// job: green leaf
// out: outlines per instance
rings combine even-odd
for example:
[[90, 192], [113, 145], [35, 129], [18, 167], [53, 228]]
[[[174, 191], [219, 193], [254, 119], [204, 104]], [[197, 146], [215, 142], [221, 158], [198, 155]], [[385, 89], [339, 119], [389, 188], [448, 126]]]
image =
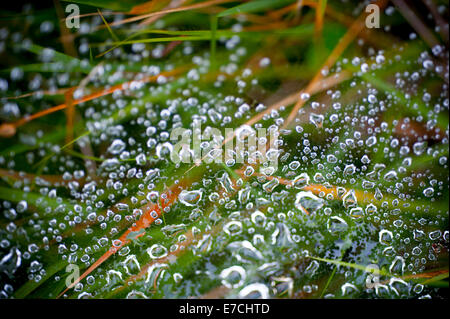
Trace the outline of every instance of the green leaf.
[[287, 5], [295, 1], [293, 0], [259, 0], [255, 1], [251, 1], [231, 8], [223, 11], [216, 16], [219, 17], [223, 17], [236, 14], [245, 13], [250, 13], [257, 12], [269, 9], [271, 9]]

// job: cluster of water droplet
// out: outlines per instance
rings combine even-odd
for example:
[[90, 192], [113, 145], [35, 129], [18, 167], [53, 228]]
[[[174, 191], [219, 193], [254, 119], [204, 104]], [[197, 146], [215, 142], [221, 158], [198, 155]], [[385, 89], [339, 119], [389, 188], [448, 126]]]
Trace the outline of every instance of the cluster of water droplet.
[[[0, 156], [0, 166], [6, 171], [22, 172], [11, 183], [11, 192], [2, 196], [0, 242], [1, 295], [12, 297], [21, 283], [53, 280], [60, 291], [65, 290], [66, 264], [76, 264], [84, 271], [109, 249], [120, 248], [117, 253], [74, 287], [77, 297], [119, 296], [132, 298], [200, 296], [223, 285], [227, 296], [240, 298], [269, 297], [428, 297], [433, 289], [409, 279], [442, 264], [441, 254], [448, 249], [448, 127], [442, 126], [440, 120], [448, 111], [448, 70], [438, 63], [449, 55], [443, 48], [437, 47], [408, 58], [402, 58], [402, 46], [390, 53], [369, 49], [368, 56], [340, 60], [334, 68], [322, 73], [331, 74], [351, 69], [352, 76], [348, 83], [327, 90], [318, 97], [303, 93], [297, 97], [305, 101], [294, 122], [284, 128], [291, 107], [284, 106], [267, 113], [259, 123], [242, 125], [271, 106], [251, 97], [250, 91], [263, 89], [251, 68], [240, 68], [252, 52], [238, 36], [220, 40], [227, 51], [227, 61], [221, 65], [212, 86], [201, 85], [210, 68], [209, 53], [186, 41], [171, 54], [192, 64], [189, 71], [179, 76], [158, 76], [155, 84], [145, 85], [143, 78], [176, 69], [176, 65], [158, 62], [166, 53], [167, 45], [134, 44], [129, 52], [124, 47], [112, 51], [90, 79], [93, 86], [112, 85], [125, 80], [131, 81], [111, 96], [82, 103], [78, 109], [88, 132], [77, 140], [73, 149], [47, 138], [51, 132], [24, 130], [17, 137], [25, 148], [10, 148]], [[199, 121], [205, 129], [237, 127], [237, 138], [254, 134], [258, 128], [269, 127], [279, 130], [278, 149], [272, 153], [279, 165], [227, 162], [222, 164], [210, 163], [173, 164], [169, 157], [175, 146], [169, 135], [176, 127], [191, 128]], [[149, 210], [172, 196], [164, 192], [171, 187], [178, 190], [174, 203], [160, 215], [153, 211], [154, 224], [127, 235], [131, 242], [123, 247], [119, 238], [126, 228], [136, 224]], [[68, 73], [55, 73], [49, 80], [37, 77], [29, 83], [34, 91], [47, 86], [51, 89], [71, 83]], [[394, 86], [384, 90], [369, 81], [374, 72], [396, 66]], [[0, 107], [1, 114], [13, 120], [34, 110], [32, 104], [19, 107], [16, 102], [8, 101]], [[340, 261], [355, 265], [377, 265], [382, 271], [377, 285], [367, 285], [369, 272], [357, 267], [337, 265]], [[4, 91], [24, 76], [24, 70], [15, 67], [6, 78], [0, 78], [0, 90]], [[446, 79], [434, 91], [422, 89], [419, 83], [425, 79]], [[139, 62], [151, 56], [156, 63], [146, 64], [131, 77], [132, 62]], [[83, 23], [80, 32], [86, 34], [102, 21], [97, 18], [91, 24]], [[54, 51], [47, 49], [42, 52], [41, 61], [52, 62]], [[257, 67], [263, 69], [271, 67], [271, 58], [263, 57]], [[81, 88], [74, 91], [75, 100], [90, 92]], [[0, 39], [18, 38], [2, 28]], [[78, 50], [87, 56], [88, 45], [82, 40]], [[44, 107], [43, 95], [37, 95], [31, 99]], [[201, 149], [208, 149], [219, 140], [201, 143]], [[41, 24], [41, 33], [51, 32], [53, 26]], [[29, 166], [38, 169], [39, 174], [32, 175]]]

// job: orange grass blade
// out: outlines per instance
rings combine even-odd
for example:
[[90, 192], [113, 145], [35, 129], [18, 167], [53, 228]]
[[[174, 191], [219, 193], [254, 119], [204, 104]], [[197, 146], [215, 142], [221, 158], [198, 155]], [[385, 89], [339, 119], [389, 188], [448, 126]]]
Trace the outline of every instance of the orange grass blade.
[[135, 15], [148, 13], [156, 10], [167, 5], [167, 3], [170, 3], [170, 0], [162, 0], [158, 1], [152, 0], [153, 1], [148, 1], [141, 4], [136, 5], [127, 13], [129, 14], [133, 14]]
[[233, 2], [236, 0], [212, 0], [210, 1], [202, 2], [191, 5], [176, 8], [159, 11], [133, 17], [129, 18], [110, 24], [110, 26], [114, 26], [123, 24], [137, 21], [149, 18], [153, 16], [176, 12], [180, 12], [185, 11], [198, 9], [219, 4], [221, 4], [229, 2]]
[[[133, 232], [139, 232], [150, 226], [155, 220], [159, 218], [166, 207], [170, 207], [175, 201], [183, 186], [186, 186], [186, 181], [184, 181], [172, 187], [160, 196], [161, 202], [160, 204], [154, 204], [149, 207], [139, 219], [134, 226], [130, 227], [119, 239], [119, 244], [112, 247], [106, 252], [78, 278], [62, 292], [56, 297], [59, 298], [70, 289], [77, 285], [82, 280], [96, 269], [113, 255], [121, 248], [129, 244], [133, 240], [145, 234], [143, 233], [137, 235], [131, 239], [128, 235]], [[156, 216], [152, 216], [151, 212], [156, 212]]]
[[[67, 107], [65, 111], [66, 113], [66, 127], [67, 125], [66, 134], [66, 143], [70, 143], [73, 139], [74, 127], [75, 107], [73, 104], [73, 89], [72, 89], [65, 92], [65, 103]], [[68, 146], [71, 150], [73, 146], [73, 144], [72, 143]]]
[[315, 8], [317, 7], [317, 2], [309, 1], [303, 1], [299, 0], [294, 3], [280, 9], [272, 11], [273, 12], [267, 13], [272, 17], [273, 17], [277, 19], [281, 18], [283, 15], [289, 12], [294, 10], [298, 11], [300, 9], [304, 6]]
[[316, 13], [315, 18], [315, 28], [316, 38], [318, 38], [322, 36], [323, 22], [324, 15], [326, 6], [327, 6], [327, 1], [325, 0], [319, 0], [318, 3], [318, 4], [315, 9], [316, 9], [315, 12]]
[[431, 48], [440, 43], [435, 36], [422, 21], [409, 7], [403, 0], [391, 0], [395, 5], [403, 16], [417, 32], [423, 40]]
[[17, 96], [5, 97], [6, 100], [14, 100], [23, 98], [35, 95], [36, 94], [55, 95], [59, 95], [63, 94], [68, 90], [72, 88], [62, 88], [64, 89], [52, 90], [47, 90], [35, 91], [27, 93]]

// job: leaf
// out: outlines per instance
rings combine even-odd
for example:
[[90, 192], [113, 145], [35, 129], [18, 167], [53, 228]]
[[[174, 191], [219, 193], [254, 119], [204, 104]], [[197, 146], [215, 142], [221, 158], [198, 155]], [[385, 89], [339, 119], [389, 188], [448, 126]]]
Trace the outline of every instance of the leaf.
[[258, 12], [263, 10], [275, 8], [287, 5], [295, 1], [293, 0], [258, 0], [254, 1], [251, 1], [231, 8], [223, 11], [216, 16], [219, 17], [223, 17], [236, 14]]
[[62, 0], [63, 2], [76, 3], [84, 5], [86, 5], [98, 8], [98, 7], [108, 9], [125, 12], [129, 11], [135, 6], [143, 3], [147, 1], [145, 0], [133, 0], [121, 1], [101, 0]]

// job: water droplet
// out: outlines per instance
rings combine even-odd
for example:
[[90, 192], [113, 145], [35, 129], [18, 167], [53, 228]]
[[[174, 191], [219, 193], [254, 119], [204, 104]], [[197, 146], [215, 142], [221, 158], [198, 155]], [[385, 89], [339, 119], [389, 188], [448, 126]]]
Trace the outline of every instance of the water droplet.
[[261, 283], [253, 283], [243, 288], [239, 293], [239, 298], [244, 299], [268, 299], [269, 297], [269, 291], [268, 287]]
[[309, 119], [311, 123], [315, 125], [316, 128], [322, 128], [324, 119], [324, 116], [320, 114], [311, 113]]
[[423, 192], [424, 196], [428, 197], [432, 197], [434, 193], [434, 189], [431, 187], [429, 187], [425, 189], [424, 190]]
[[296, 208], [306, 214], [313, 214], [318, 210], [322, 208], [324, 204], [324, 200], [318, 197], [311, 192], [309, 191], [306, 192], [302, 191], [297, 194], [295, 204]]
[[222, 279], [222, 284], [226, 287], [232, 289], [238, 288], [244, 284], [246, 277], [246, 272], [244, 268], [240, 266], [232, 266], [230, 267], [222, 270], [220, 274], [220, 278]]
[[329, 232], [335, 235], [340, 234], [338, 233], [346, 232], [348, 228], [348, 226], [347, 222], [343, 219], [337, 216], [332, 216], [328, 219], [327, 224], [327, 228]]
[[357, 205], [357, 200], [356, 195], [354, 189], [350, 190], [342, 197], [344, 207], [347, 208], [352, 207]]
[[184, 190], [179, 194], [179, 198], [180, 202], [187, 206], [191, 207], [196, 206], [201, 199], [202, 197], [202, 192], [199, 190], [197, 190], [189, 191]]

